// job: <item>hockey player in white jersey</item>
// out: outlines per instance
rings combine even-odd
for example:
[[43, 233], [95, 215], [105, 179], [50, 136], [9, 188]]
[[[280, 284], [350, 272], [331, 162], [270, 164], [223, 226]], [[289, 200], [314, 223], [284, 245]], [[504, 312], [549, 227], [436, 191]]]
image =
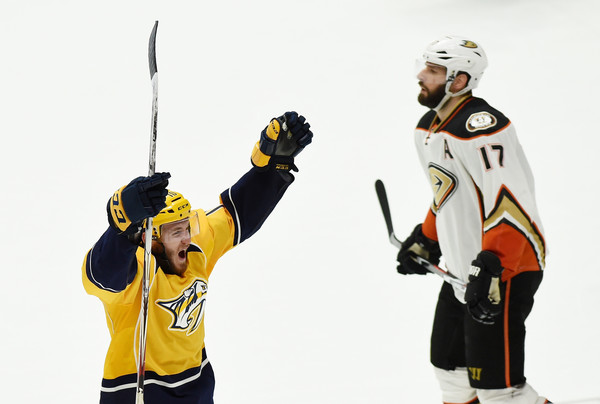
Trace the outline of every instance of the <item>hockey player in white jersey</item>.
[[442, 255], [449, 272], [467, 283], [466, 293], [444, 282], [438, 298], [431, 339], [431, 361], [441, 388], [443, 403], [499, 403], [542, 404], [550, 402], [539, 395], [526, 381], [524, 371], [525, 321], [532, 308], [534, 295], [542, 279], [546, 250], [544, 235], [535, 200], [533, 176], [511, 121], [481, 98], [474, 97], [471, 91], [477, 87], [487, 66], [487, 56], [478, 44], [465, 38], [446, 36], [430, 44], [425, 50], [417, 78], [421, 89], [418, 98], [420, 104], [431, 109], [420, 119], [415, 132], [415, 141], [420, 161], [433, 189], [433, 200], [425, 218], [404, 242], [398, 256], [398, 272], [402, 274], [428, 274], [427, 270], [411, 258], [418, 255], [437, 265]]

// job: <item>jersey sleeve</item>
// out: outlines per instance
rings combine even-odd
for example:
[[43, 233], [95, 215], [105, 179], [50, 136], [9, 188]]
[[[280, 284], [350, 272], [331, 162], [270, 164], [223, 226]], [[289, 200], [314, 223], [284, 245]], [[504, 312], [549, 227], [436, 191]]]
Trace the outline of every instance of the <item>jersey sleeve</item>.
[[206, 255], [207, 263], [206, 268], [207, 274], [209, 277], [219, 258], [223, 256], [228, 251], [234, 247], [235, 225], [232, 217], [222, 204], [209, 212], [198, 211], [200, 220], [200, 228], [205, 230], [200, 233], [199, 246]]
[[139, 258], [137, 252], [139, 247], [132, 243], [124, 236], [119, 234], [110, 226], [95, 244], [87, 253], [84, 259], [82, 270], [83, 283], [87, 293], [98, 296], [103, 301], [109, 303], [120, 293], [124, 291], [131, 284], [137, 273], [139, 264]]
[[545, 261], [545, 244], [539, 222], [534, 193], [534, 180], [528, 163], [512, 124], [508, 125], [494, 132], [480, 136], [475, 136], [468, 141], [459, 141], [460, 145], [457, 149], [462, 161], [473, 180], [479, 201], [482, 218], [482, 249], [491, 251], [499, 256], [505, 271], [503, 278], [509, 278], [521, 272], [543, 269]]
[[254, 167], [231, 187], [223, 192], [220, 197], [223, 205], [231, 216], [234, 226], [234, 233], [233, 246], [237, 245], [252, 236], [260, 228], [282, 197], [289, 185], [293, 182], [294, 178], [289, 172], [271, 170], [261, 171]]

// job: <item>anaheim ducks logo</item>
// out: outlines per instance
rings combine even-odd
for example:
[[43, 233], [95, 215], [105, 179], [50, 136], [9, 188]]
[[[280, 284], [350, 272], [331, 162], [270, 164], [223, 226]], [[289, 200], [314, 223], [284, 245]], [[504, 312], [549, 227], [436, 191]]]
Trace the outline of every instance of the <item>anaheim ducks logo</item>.
[[433, 163], [429, 163], [429, 171], [430, 181], [434, 195], [433, 208], [436, 213], [449, 199], [455, 191], [458, 185], [458, 180], [454, 174], [442, 167]]
[[173, 316], [173, 321], [169, 328], [170, 330], [184, 331], [189, 335], [195, 332], [201, 323], [204, 313], [204, 307], [206, 299], [204, 296], [207, 292], [207, 283], [202, 280], [198, 279], [178, 297], [172, 300], [157, 300], [157, 304], [162, 308], [170, 312]]
[[468, 40], [464, 40], [461, 46], [472, 49], [477, 48], [478, 48], [478, 46], [477, 44], [473, 42]]

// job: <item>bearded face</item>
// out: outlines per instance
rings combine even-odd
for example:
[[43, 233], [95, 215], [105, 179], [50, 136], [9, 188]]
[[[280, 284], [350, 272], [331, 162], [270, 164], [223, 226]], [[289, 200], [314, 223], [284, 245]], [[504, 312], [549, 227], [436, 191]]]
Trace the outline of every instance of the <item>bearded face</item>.
[[435, 108], [442, 100], [445, 95], [445, 84], [440, 84], [433, 86], [430, 88], [425, 87], [423, 83], [419, 82], [420, 87], [421, 85], [421, 90], [418, 96], [418, 102], [422, 105], [431, 109]]
[[161, 230], [160, 244], [162, 245], [164, 255], [168, 261], [169, 265], [169, 271], [179, 276], [183, 276], [188, 266], [187, 251], [191, 244], [190, 223], [189, 219], [185, 219], [180, 221], [162, 225]]
[[445, 96], [446, 76], [446, 68], [443, 66], [435, 64], [426, 61], [420, 68], [418, 75], [417, 73], [418, 85], [420, 86], [421, 90], [418, 96], [418, 102], [422, 105], [432, 109], [438, 106], [444, 97]]

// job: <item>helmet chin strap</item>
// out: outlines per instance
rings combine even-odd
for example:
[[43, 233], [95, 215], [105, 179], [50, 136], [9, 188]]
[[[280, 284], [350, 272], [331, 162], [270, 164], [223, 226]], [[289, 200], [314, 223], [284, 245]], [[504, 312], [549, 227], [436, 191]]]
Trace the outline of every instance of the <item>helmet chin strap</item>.
[[452, 85], [454, 80], [454, 75], [447, 80], [445, 88], [445, 95], [440, 101], [437, 106], [432, 109], [437, 113], [442, 109], [451, 98], [459, 96], [464, 94], [471, 90], [469, 85], [468, 85], [460, 91], [453, 93], [449, 90]]
[[449, 94], [448, 90], [445, 95], [441, 100], [436, 107], [433, 108], [433, 109], [436, 113], [440, 113], [439, 112], [442, 108], [450, 99], [452, 96], [450, 92]]

